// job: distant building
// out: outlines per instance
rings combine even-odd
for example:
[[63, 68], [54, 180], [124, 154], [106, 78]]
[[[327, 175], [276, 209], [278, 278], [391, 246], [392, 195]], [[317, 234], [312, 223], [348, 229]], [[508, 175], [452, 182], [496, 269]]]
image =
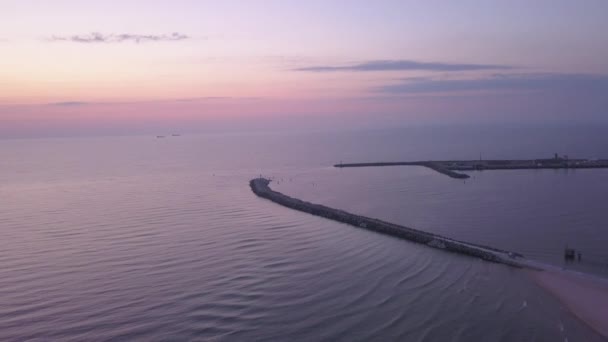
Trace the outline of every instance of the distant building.
[[535, 162], [536, 166], [555, 167], [560, 167], [567, 166], [567, 159], [561, 157], [556, 153], [555, 153], [553, 158], [547, 159], [536, 159]]

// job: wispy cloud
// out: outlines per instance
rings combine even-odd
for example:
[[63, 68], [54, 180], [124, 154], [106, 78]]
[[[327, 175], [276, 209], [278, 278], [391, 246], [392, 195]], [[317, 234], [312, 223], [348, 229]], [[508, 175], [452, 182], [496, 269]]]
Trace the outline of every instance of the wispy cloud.
[[301, 67], [293, 69], [294, 71], [317, 72], [338, 72], [342, 71], [357, 72], [384, 71], [441, 71], [445, 72], [450, 71], [464, 71], [487, 70], [502, 70], [513, 69], [513, 67], [505, 65], [481, 64], [451, 63], [433, 62], [423, 62], [408, 60], [376, 60], [350, 65], [328, 65]]
[[531, 74], [497, 74], [489, 77], [476, 79], [450, 79], [446, 80], [436, 79], [404, 79], [400, 83], [387, 85], [374, 89], [380, 92], [393, 94], [422, 93], [435, 93], [469, 91], [498, 91], [503, 90], [510, 91], [533, 90], [565, 90], [579, 92], [588, 92], [601, 91], [608, 92], [608, 75], [570, 74], [535, 73]]
[[222, 96], [204, 96], [202, 97], [168, 99], [133, 100], [131, 101], [127, 100], [123, 101], [102, 101], [94, 102], [70, 100], [66, 101], [46, 103], [40, 104], [44, 106], [59, 107], [75, 107], [96, 105], [99, 106], [106, 106], [130, 104], [153, 103], [183, 103], [190, 102], [194, 103], [199, 102], [211, 102], [228, 100], [226, 101], [253, 101], [263, 99], [260, 97], [244, 97]]
[[56, 106], [69, 106], [67, 107], [74, 106], [82, 106], [92, 104], [88, 102], [74, 101], [66, 101], [64, 102], [60, 102], [50, 103], [47, 105]]
[[225, 96], [208, 96], [204, 97], [181, 98], [169, 101], [182, 102], [207, 102], [236, 101], [250, 101], [259, 100], [263, 97], [245, 97]]
[[174, 100], [177, 102], [188, 102], [207, 101], [220, 100], [233, 99], [233, 97], [225, 96], [209, 96], [205, 97], [201, 97], [185, 98], [180, 98]]
[[47, 39], [53, 42], [62, 42], [62, 41], [78, 43], [111, 43], [132, 42], [136, 43], [155, 42], [161, 42], [180, 41], [190, 39], [188, 35], [176, 32], [169, 34], [154, 35], [152, 34], [129, 34], [125, 33], [121, 34], [105, 34], [97, 32], [91, 32], [93, 33], [81, 35], [61, 36], [54, 35]]

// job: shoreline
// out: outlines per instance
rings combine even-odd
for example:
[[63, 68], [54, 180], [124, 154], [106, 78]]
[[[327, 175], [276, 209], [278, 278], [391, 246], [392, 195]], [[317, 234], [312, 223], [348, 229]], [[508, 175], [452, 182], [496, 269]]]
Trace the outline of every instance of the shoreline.
[[537, 285], [552, 295], [560, 302], [578, 319], [600, 335], [608, 339], [608, 281], [588, 275], [564, 271], [540, 270], [527, 270], [528, 274]]

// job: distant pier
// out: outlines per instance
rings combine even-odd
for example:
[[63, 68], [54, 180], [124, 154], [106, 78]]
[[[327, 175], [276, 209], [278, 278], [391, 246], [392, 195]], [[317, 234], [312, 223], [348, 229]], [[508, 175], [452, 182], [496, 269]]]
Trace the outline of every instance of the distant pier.
[[270, 180], [263, 178], [257, 178], [250, 181], [250, 187], [256, 195], [286, 207], [357, 227], [393, 236], [447, 251], [479, 258], [488, 261], [518, 267], [536, 268], [529, 264], [521, 254], [486, 246], [459, 241], [435, 234], [414, 229], [376, 219], [350, 213], [337, 209], [296, 199], [272, 190], [269, 186]]
[[566, 156], [561, 157], [555, 154], [553, 158], [545, 159], [517, 160], [462, 160], [428, 161], [396, 162], [347, 163], [340, 163], [333, 166], [338, 168], [359, 167], [401, 166], [424, 166], [446, 175], [452, 178], [461, 179], [469, 178], [471, 176], [457, 171], [492, 170], [507, 170], [530, 169], [577, 169], [600, 168], [608, 168], [608, 159], [571, 159]]

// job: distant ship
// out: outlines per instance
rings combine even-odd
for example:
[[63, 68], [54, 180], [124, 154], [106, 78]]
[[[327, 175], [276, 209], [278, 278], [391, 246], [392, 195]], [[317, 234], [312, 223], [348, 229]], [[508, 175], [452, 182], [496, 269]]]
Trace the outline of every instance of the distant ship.
[[157, 135], [156, 138], [165, 138], [165, 136], [163, 135]]
[[172, 134], [172, 136], [177, 137], [182, 136], [179, 134]]

